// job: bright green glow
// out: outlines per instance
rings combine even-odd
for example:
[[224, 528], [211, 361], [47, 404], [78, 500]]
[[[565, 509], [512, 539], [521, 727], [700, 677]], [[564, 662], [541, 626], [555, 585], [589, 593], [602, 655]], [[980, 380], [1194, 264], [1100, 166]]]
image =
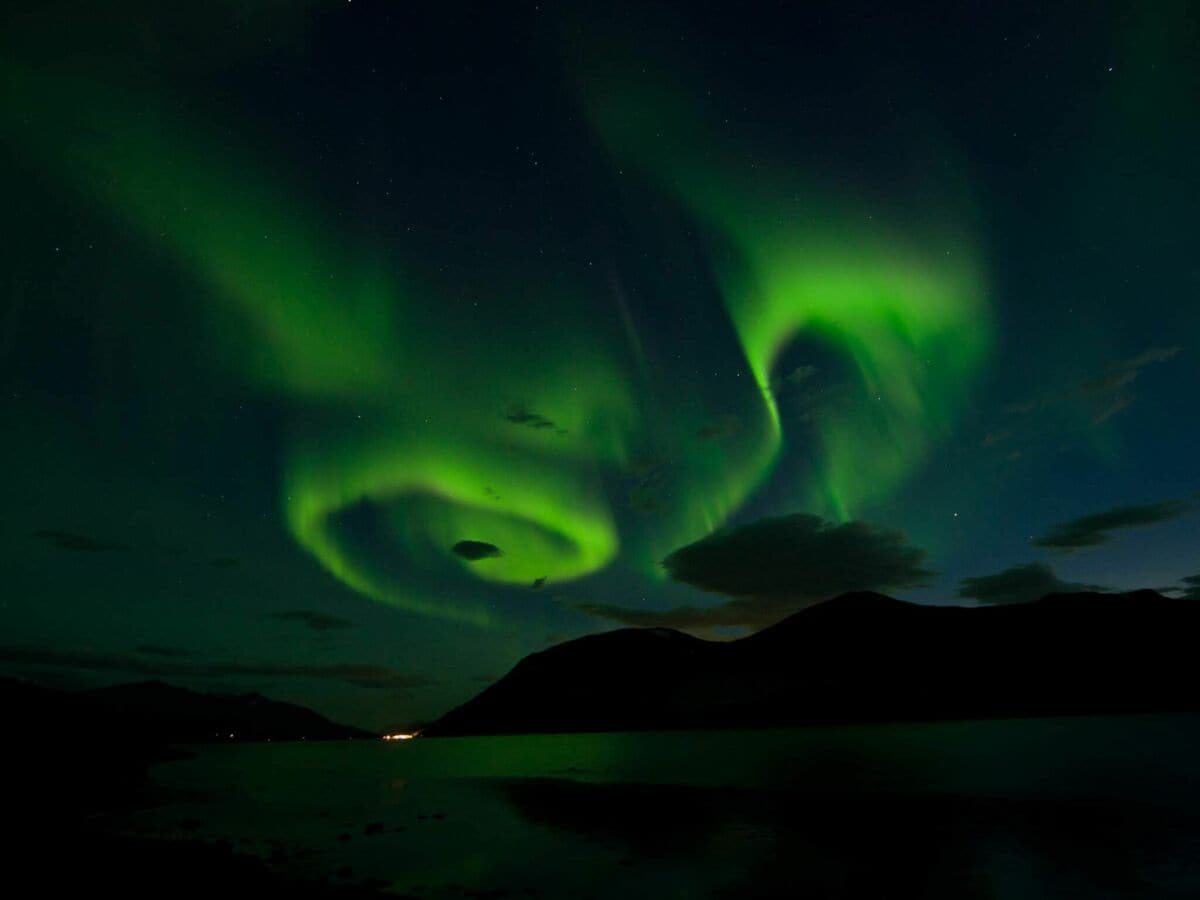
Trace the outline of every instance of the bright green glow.
[[[761, 396], [765, 420], [764, 443], [746, 459], [731, 482], [732, 506], [764, 480], [784, 443], [783, 424], [771, 388], [772, 371], [783, 349], [805, 329], [844, 351], [858, 372], [856, 402], [823, 412], [817, 423], [819, 443], [818, 478], [802, 499], [806, 506], [846, 520], [860, 513], [864, 504], [889, 494], [924, 456], [934, 437], [946, 432], [989, 343], [990, 322], [983, 296], [983, 282], [970, 244], [958, 230], [949, 238], [885, 227], [870, 210], [832, 201], [795, 172], [773, 172], [743, 148], [730, 148], [686, 113], [691, 106], [685, 97], [615, 80], [613, 91], [589, 89], [593, 121], [613, 155], [671, 193], [707, 227], [721, 251], [714, 253], [713, 269]], [[712, 527], [698, 509], [692, 528]]]
[[[338, 516], [364, 502], [384, 510], [407, 564], [434, 573], [447, 559], [479, 579], [528, 586], [536, 579], [570, 580], [597, 571], [615, 557], [619, 544], [617, 530], [601, 490], [597, 461], [619, 457], [623, 424], [621, 386], [598, 371], [575, 384], [550, 366], [540, 390], [517, 391], [534, 383], [518, 371], [499, 373], [489, 368], [492, 389], [506, 384], [505, 375], [517, 378], [500, 395], [533, 397], [541, 413], [556, 422], [555, 429], [524, 428], [502, 419], [500, 403], [487, 404], [474, 395], [475, 376], [446, 372], [438, 384], [428, 384], [421, 397], [405, 396], [402, 406], [408, 414], [401, 422], [382, 412], [367, 414], [374, 428], [326, 422], [307, 438], [296, 440], [285, 461], [284, 505], [293, 535], [341, 580], [366, 594], [416, 612], [480, 621], [486, 617], [474, 603], [424, 599], [405, 580], [385, 571], [371, 555], [356, 554], [339, 527]], [[449, 552], [460, 539], [495, 543], [504, 555], [468, 562]], [[581, 353], [576, 376], [590, 371]]]
[[[546, 459], [500, 447], [485, 449], [476, 437], [413, 433], [358, 438], [339, 447], [324, 433], [319, 441], [300, 445], [290, 456], [285, 487], [287, 518], [293, 533], [339, 578], [363, 592], [421, 612], [446, 612], [382, 581], [367, 561], [356, 559], [340, 535], [334, 518], [364, 500], [390, 510], [398, 532], [418, 563], [421, 555], [442, 556], [462, 538], [497, 544], [505, 555], [471, 562], [451, 557], [472, 573], [497, 582], [529, 585], [535, 578], [571, 579], [596, 570], [611, 560], [618, 547], [616, 528], [593, 480], [574, 468], [548, 465]], [[479, 613], [469, 610], [466, 618], [477, 621]]]
[[85, 78], [44, 78], [14, 64], [2, 68], [9, 120], [20, 124], [16, 137], [95, 200], [110, 207], [151, 240], [168, 246], [179, 262], [201, 275], [215, 290], [213, 295], [237, 313], [239, 326], [253, 329], [249, 355], [237, 361], [256, 381], [286, 390], [317, 395], [334, 395], [363, 390], [395, 375], [397, 364], [406, 358], [404, 335], [394, 321], [400, 291], [382, 273], [378, 263], [340, 248], [334, 232], [306, 215], [287, 192], [267, 190], [271, 178], [256, 176], [261, 168], [203, 132], [186, 128], [152, 98], [105, 89]]
[[[412, 611], [482, 623], [489, 617], [485, 606], [439, 589], [437, 598], [343, 534], [338, 518], [363, 502], [389, 509], [405, 560], [430, 573], [449, 562], [486, 581], [527, 585], [540, 577], [563, 581], [597, 571], [613, 558], [620, 542], [602, 491], [599, 465], [619, 463], [632, 425], [632, 406], [620, 371], [586, 334], [564, 334], [550, 347], [534, 336], [498, 336], [486, 317], [448, 325], [428, 291], [402, 290], [390, 268], [338, 245], [336, 229], [323, 227], [284, 190], [267, 191], [273, 180], [258, 166], [145, 97], [96, 87], [81, 79], [45, 79], [9, 65], [4, 76], [17, 140], [56, 168], [85, 195], [117, 213], [207, 282], [223, 305], [218, 333], [232, 334], [225, 351], [243, 375], [286, 398], [296, 410], [298, 438], [285, 456], [282, 497], [292, 535], [330, 572], [356, 591]], [[463, 539], [492, 542], [504, 550], [500, 558], [467, 562], [449, 551]], [[553, 427], [527, 428], [504, 419], [517, 402], [553, 423]], [[229, 312], [253, 333], [248, 343], [230, 324]], [[352, 426], [328, 408], [353, 409]], [[453, 341], [453, 351], [434, 338], [441, 332]]]
[[809, 248], [794, 234], [797, 249], [776, 248], [772, 242], [742, 244], [759, 289], [742, 296], [731, 294], [731, 313], [776, 424], [779, 419], [768, 389], [772, 365], [784, 345], [801, 329], [811, 328], [847, 352], [859, 375], [860, 402], [827, 412], [819, 424], [824, 473], [808, 502], [843, 519], [852, 518], [868, 501], [888, 494], [924, 455], [933, 437], [948, 429], [955, 406], [984, 349], [984, 323], [976, 277], [969, 264], [932, 262], [915, 254], [899, 258], [883, 247], [863, 242], [854, 254]]
[[[520, 283], [488, 282], [490, 295], [474, 306], [443, 302], [453, 288], [421, 276], [405, 248], [349, 247], [342, 229], [263, 165], [151, 97], [6, 65], [4, 114], [12, 140], [93, 203], [110, 212], [207, 286], [213, 343], [203, 353], [278, 399], [290, 429], [282, 463], [281, 498], [290, 532], [332, 575], [363, 594], [414, 612], [484, 624], [492, 612], [461, 586], [477, 579], [506, 586], [575, 579], [600, 571], [624, 548], [651, 573], [665, 554], [720, 527], [764, 481], [781, 454], [786, 425], [768, 385], [781, 353], [802, 330], [821, 336], [852, 360], [857, 379], [856, 401], [821, 412], [812, 484], [776, 502], [850, 517], [901, 483], [949, 423], [987, 343], [980, 279], [967, 245], [873, 227], [870, 213], [799, 188], [800, 179], [722, 157], [700, 127], [662, 115], [647, 118], [640, 88], [596, 109], [596, 123], [611, 149], [676, 197], [714, 238], [711, 266], [746, 361], [721, 409], [673, 384], [675, 371], [651, 365], [656, 334], [639, 335], [627, 308], [596, 302], [575, 284], [539, 283], [537, 266], [518, 265]], [[664, 472], [653, 514], [620, 521], [616, 506], [643, 454]], [[460, 539], [495, 543], [503, 555], [468, 562], [450, 551]], [[702, 441], [697, 433], [716, 413], [736, 418], [736, 434]], [[660, 108], [677, 111], [685, 105], [674, 96]]]

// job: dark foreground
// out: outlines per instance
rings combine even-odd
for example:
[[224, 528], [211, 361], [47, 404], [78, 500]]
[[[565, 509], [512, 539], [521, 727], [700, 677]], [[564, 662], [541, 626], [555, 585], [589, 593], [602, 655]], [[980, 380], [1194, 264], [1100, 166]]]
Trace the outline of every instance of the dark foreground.
[[196, 749], [193, 757], [152, 765], [150, 778], [87, 797], [87, 783], [75, 783], [89, 809], [82, 815], [66, 815], [70, 797], [40, 807], [27, 795], [20, 852], [11, 853], [10, 878], [33, 874], [42, 892], [116, 890], [123, 896], [211, 896], [222, 891], [298, 896], [507, 897], [616, 897], [1007, 898], [1190, 898], [1200, 895], [1200, 789], [1193, 771], [1200, 747], [1200, 718], [1192, 714], [753, 731], [567, 735], [223, 746]]
[[18, 896], [64, 896], [115, 892], [123, 898], [212, 898], [233, 888], [249, 896], [352, 897], [376, 895], [373, 890], [292, 873], [252, 854], [238, 852], [229, 841], [216, 836], [138, 834], [123, 828], [121, 823], [138, 812], [169, 809], [180, 797], [156, 783], [157, 767], [194, 758], [179, 742], [218, 734], [234, 742], [265, 735], [284, 738], [305, 736], [370, 737], [364, 732], [336, 725], [305, 709], [254, 695], [203, 694], [154, 682], [67, 693], [12, 679], [0, 679], [0, 713], [7, 724], [0, 754], [4, 764], [4, 807], [10, 829], [3, 846], [7, 884], [23, 886]]

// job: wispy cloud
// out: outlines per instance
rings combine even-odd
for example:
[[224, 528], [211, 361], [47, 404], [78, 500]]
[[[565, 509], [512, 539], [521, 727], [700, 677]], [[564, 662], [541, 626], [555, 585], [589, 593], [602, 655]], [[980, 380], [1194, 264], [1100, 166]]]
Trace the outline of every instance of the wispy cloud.
[[172, 647], [154, 644], [142, 644], [135, 647], [134, 651], [139, 654], [150, 656], [165, 658], [182, 658], [190, 656], [188, 652], [179, 648]]
[[503, 415], [504, 420], [514, 425], [539, 430], [550, 430], [559, 435], [566, 434], [565, 429], [561, 428], [552, 420], [540, 414], [530, 410], [522, 404], [516, 404]]
[[577, 603], [573, 607], [590, 615], [634, 626], [668, 627], [707, 632], [720, 628], [762, 628], [814, 602], [855, 590], [884, 590], [918, 586], [932, 574], [922, 567], [926, 552], [909, 544], [903, 534], [860, 522], [834, 524], [814, 515], [797, 514], [762, 520], [720, 532], [673, 552], [662, 563], [672, 578], [707, 591], [725, 594], [734, 599], [710, 607], [682, 606], [667, 610], [651, 610], [604, 603]]
[[1068, 521], [1054, 526], [1045, 534], [1032, 540], [1034, 545], [1059, 550], [1070, 550], [1097, 545], [1108, 541], [1114, 531], [1157, 524], [1178, 518], [1195, 508], [1195, 501], [1174, 499], [1150, 504], [1121, 506]]
[[1135, 356], [1112, 364], [1104, 373], [1084, 381], [1081, 387], [1083, 394], [1095, 405], [1093, 423], [1099, 424], [1126, 409], [1134, 402], [1135, 398], [1132, 388], [1142, 369], [1149, 365], [1164, 362], [1173, 358], [1181, 351], [1179, 346], [1163, 348], [1151, 348]]
[[257, 661], [196, 662], [146, 659], [144, 655], [128, 655], [86, 650], [70, 650], [31, 646], [10, 645], [0, 647], [0, 663], [12, 666], [32, 666], [94, 671], [111, 671], [146, 677], [179, 678], [239, 677], [252, 678], [307, 678], [342, 682], [365, 688], [378, 689], [407, 689], [430, 686], [438, 683], [422, 675], [402, 673], [384, 665], [349, 663], [321, 665], [265, 662]]
[[957, 596], [975, 599], [987, 604], [1007, 604], [1033, 601], [1049, 594], [1085, 591], [1104, 591], [1104, 586], [1063, 581], [1045, 563], [1036, 562], [1024, 565], [1016, 566], [991, 575], [963, 578]]
[[353, 627], [354, 623], [344, 618], [310, 610], [289, 610], [268, 614], [267, 618], [282, 622], [301, 624], [315, 631], [325, 632]]
[[451, 551], [462, 558], [471, 561], [477, 561], [482, 559], [499, 557], [503, 555], [502, 550], [495, 545], [487, 542], [472, 540], [460, 540], [452, 546]]
[[31, 536], [46, 541], [58, 549], [72, 552], [95, 553], [130, 550], [127, 545], [68, 530], [56, 529], [42, 529], [31, 533]]
[[1186, 599], [1200, 601], [1200, 574], [1196, 575], [1188, 576], [1181, 579], [1181, 583], [1182, 587], [1175, 589], [1182, 592], [1182, 596]]
[[1037, 395], [1008, 403], [1003, 409], [1003, 421], [991, 423], [982, 442], [982, 447], [1003, 451], [1006, 458], [1017, 459], [1033, 446], [1048, 441], [1057, 441], [1103, 424], [1129, 409], [1138, 399], [1133, 387], [1147, 367], [1167, 362], [1182, 353], [1181, 347], [1180, 346], [1151, 347], [1133, 356], [1114, 361], [1100, 370], [1081, 375], [1063, 384], [1051, 387]]

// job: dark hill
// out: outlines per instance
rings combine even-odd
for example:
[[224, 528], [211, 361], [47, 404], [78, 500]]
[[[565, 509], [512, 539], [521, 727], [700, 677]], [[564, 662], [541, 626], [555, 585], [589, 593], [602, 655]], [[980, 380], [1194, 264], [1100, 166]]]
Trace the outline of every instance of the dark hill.
[[27, 817], [60, 816], [75, 823], [98, 811], [153, 801], [145, 776], [150, 764], [187, 755], [171, 744], [272, 739], [373, 737], [367, 733], [330, 722], [310, 710], [254, 695], [204, 694], [155, 682], [78, 692], [59, 691], [12, 678], [0, 678], [0, 710], [5, 722], [4, 740], [0, 742], [0, 759], [10, 776], [5, 796], [9, 809]]
[[126, 744], [202, 743], [211, 741], [310, 740], [373, 737], [370, 733], [329, 721], [312, 710], [293, 704], [270, 700], [256, 693], [236, 694], [202, 693], [156, 681], [128, 684], [80, 692], [57, 691], [13, 679], [0, 679], [0, 700], [14, 735], [21, 734], [27, 739], [85, 740], [90, 744], [119, 741]]
[[624, 629], [577, 639], [525, 657], [507, 676], [423, 731], [426, 736], [476, 734], [779, 726], [808, 724], [1200, 710], [1200, 678], [1190, 661], [1200, 622], [1200, 604], [1146, 590], [1122, 594], [1055, 594], [1031, 604], [972, 608], [922, 606], [867, 592], [844, 595], [795, 614], [751, 636], [732, 642], [707, 642], [667, 629]]
[[376, 737], [366, 731], [332, 722], [312, 710], [298, 705], [269, 699], [257, 693], [229, 694], [197, 692], [155, 681], [103, 688], [85, 693], [80, 697], [96, 711], [131, 722], [131, 727], [145, 731], [150, 738], [171, 742], [294, 740], [324, 740]]

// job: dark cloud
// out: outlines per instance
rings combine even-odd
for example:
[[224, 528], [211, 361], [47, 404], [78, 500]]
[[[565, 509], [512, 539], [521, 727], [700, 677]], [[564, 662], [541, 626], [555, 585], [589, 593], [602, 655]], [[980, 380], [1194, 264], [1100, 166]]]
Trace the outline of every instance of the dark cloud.
[[1083, 392], [1095, 406], [1093, 420], [1098, 425], [1130, 406], [1136, 400], [1131, 387], [1144, 367], [1169, 360], [1178, 354], [1181, 349], [1177, 346], [1166, 348], [1151, 348], [1133, 357], [1113, 363], [1103, 374], [1086, 380], [1081, 386]]
[[655, 486], [643, 486], [639, 485], [630, 489], [627, 498], [630, 509], [639, 514], [647, 516], [657, 515], [667, 510], [667, 505]]
[[670, 492], [671, 463], [667, 459], [653, 455], [635, 457], [628, 462], [627, 474], [631, 483], [627, 496], [629, 507], [636, 513], [647, 516], [660, 514], [669, 508], [665, 498]]
[[1200, 575], [1193, 575], [1181, 579], [1182, 587], [1177, 589], [1182, 591], [1182, 596], [1187, 599], [1200, 601]]
[[43, 529], [31, 533], [31, 536], [47, 541], [58, 549], [76, 552], [90, 552], [92, 553], [129, 550], [129, 546], [119, 543], [110, 541], [71, 531], [56, 529]]
[[[130, 545], [113, 541], [78, 532], [62, 529], [42, 529], [30, 533], [30, 536], [44, 541], [61, 550], [84, 553], [100, 553], [118, 551], [129, 551], [135, 549]], [[153, 552], [166, 553], [175, 556], [182, 556], [188, 552], [184, 547], [152, 541], [137, 548]], [[241, 564], [241, 558], [229, 555], [211, 556], [208, 560], [210, 565], [220, 568], [236, 567]]]
[[737, 416], [732, 414], [725, 414], [714, 418], [701, 427], [695, 435], [702, 441], [722, 441], [736, 436], [742, 428], [741, 422]]
[[811, 380], [813, 376], [817, 374], [818, 370], [816, 366], [808, 364], [803, 364], [795, 367], [785, 374], [779, 376], [772, 381], [771, 388], [773, 393], [780, 394], [791, 388], [805, 383]]
[[810, 601], [797, 601], [785, 602], [778, 598], [757, 598], [736, 599], [709, 607], [681, 606], [666, 610], [651, 610], [600, 603], [577, 603], [573, 608], [586, 614], [628, 626], [670, 628], [684, 631], [717, 634], [723, 629], [756, 629], [768, 626], [807, 605]]
[[347, 619], [319, 612], [306, 610], [290, 610], [269, 614], [268, 618], [278, 621], [300, 623], [315, 631], [325, 632], [352, 627], [354, 623]]
[[191, 655], [186, 651], [178, 648], [152, 644], [141, 644], [134, 648], [136, 653], [149, 656], [153, 656], [167, 658], [183, 658]]
[[1062, 523], [1053, 527], [1045, 534], [1033, 540], [1033, 545], [1061, 550], [1067, 550], [1097, 545], [1109, 540], [1112, 531], [1155, 524], [1175, 519], [1194, 508], [1194, 502], [1182, 500], [1168, 500], [1152, 504], [1122, 506]]
[[84, 650], [77, 651], [25, 646], [0, 646], [0, 664], [27, 667], [44, 667], [94, 671], [111, 671], [146, 677], [181, 678], [237, 677], [256, 678], [296, 677], [335, 681], [372, 689], [406, 689], [431, 686], [438, 683], [424, 676], [405, 674], [383, 665], [348, 663], [321, 665], [257, 662], [218, 662], [214, 663], [155, 661], [139, 657]]
[[558, 434], [566, 434], [566, 430], [561, 428], [552, 420], [540, 414], [534, 412], [521, 405], [517, 405], [504, 414], [503, 418], [512, 424], [537, 430], [553, 430]]
[[467, 560], [474, 561], [489, 558], [499, 557], [503, 555], [502, 551], [495, 545], [486, 542], [471, 540], [459, 540], [451, 549], [453, 553]]
[[962, 579], [958, 597], [975, 599], [986, 604], [1007, 604], [1033, 601], [1052, 593], [1107, 590], [1103, 586], [1080, 583], [1071, 583], [1060, 580], [1048, 565], [1038, 562], [1009, 568], [996, 574]]
[[1051, 405], [1052, 401], [1046, 398], [1040, 399], [1032, 399], [1021, 401], [1015, 401], [1005, 405], [1003, 409], [1006, 413], [1014, 415], [1022, 415], [1030, 413], [1045, 405]]
[[668, 610], [647, 610], [600, 603], [580, 603], [573, 607], [588, 614], [634, 626], [669, 627], [697, 631], [764, 627], [809, 604], [853, 590], [884, 590], [918, 586], [931, 574], [921, 566], [926, 552], [908, 544], [902, 533], [881, 529], [861, 521], [836, 525], [814, 515], [796, 514], [766, 519], [715, 534], [671, 553], [662, 563], [674, 579], [705, 590], [729, 595], [734, 599], [711, 607], [684, 606]]
[[1092, 424], [1101, 424], [1131, 406], [1136, 397], [1131, 388], [1145, 367], [1170, 360], [1180, 353], [1180, 346], [1150, 348], [1137, 355], [1111, 363], [1102, 372], [1085, 377], [1062, 388], [1050, 391], [1039, 396], [1008, 404], [1004, 411], [1013, 415], [1024, 416], [1035, 412], [1065, 405], [1078, 407], [1081, 403]]
[[811, 425], [833, 409], [850, 401], [853, 396], [853, 386], [849, 381], [831, 380], [829, 375], [817, 378], [822, 371], [813, 365], [799, 365], [786, 374], [773, 380], [770, 389], [775, 398], [781, 416], [796, 425]]
[[811, 514], [795, 514], [764, 519], [735, 528], [725, 529], [671, 553], [662, 563], [674, 579], [705, 590], [738, 597], [772, 595], [784, 595], [808, 599], [821, 599], [851, 590], [913, 587], [932, 574], [920, 567], [926, 552], [908, 544], [903, 534], [856, 521], [837, 525]]

